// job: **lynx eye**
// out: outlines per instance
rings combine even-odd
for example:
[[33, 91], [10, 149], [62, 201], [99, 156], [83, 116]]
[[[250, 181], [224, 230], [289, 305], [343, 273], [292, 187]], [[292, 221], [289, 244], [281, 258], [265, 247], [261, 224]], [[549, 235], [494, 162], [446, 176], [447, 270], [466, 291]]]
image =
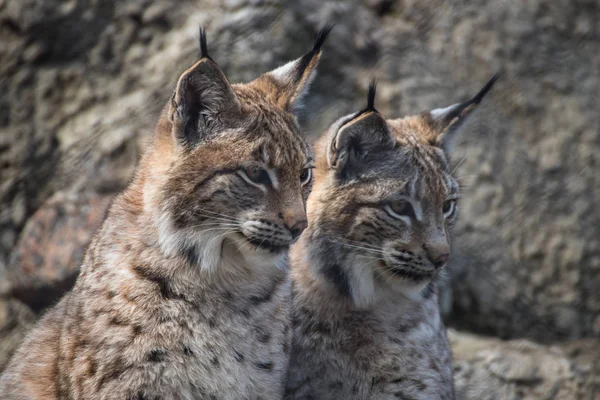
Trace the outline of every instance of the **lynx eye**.
[[309, 168], [304, 168], [302, 172], [301, 171], [300, 180], [302, 185], [305, 185], [309, 183], [312, 179], [312, 168], [308, 167]]
[[390, 202], [385, 206], [386, 210], [392, 217], [400, 219], [409, 218], [415, 217], [414, 211], [413, 207], [409, 201], [405, 200], [395, 200]]
[[444, 202], [442, 209], [445, 217], [447, 218], [451, 216], [454, 213], [456, 205], [456, 200], [454, 199], [449, 199]]
[[252, 183], [262, 185], [267, 185], [271, 183], [271, 180], [268, 172], [264, 169], [256, 166], [252, 166], [244, 169], [242, 173], [245, 178]]

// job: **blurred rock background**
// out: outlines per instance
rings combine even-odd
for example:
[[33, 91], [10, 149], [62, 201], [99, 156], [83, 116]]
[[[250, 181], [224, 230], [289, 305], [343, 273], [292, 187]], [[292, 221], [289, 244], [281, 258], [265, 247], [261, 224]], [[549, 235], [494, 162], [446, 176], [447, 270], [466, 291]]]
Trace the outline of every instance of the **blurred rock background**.
[[377, 106], [386, 116], [397, 117], [462, 101], [474, 94], [493, 73], [500, 70], [504, 76], [466, 126], [453, 158], [463, 187], [460, 222], [456, 228], [452, 261], [441, 302], [454, 349], [457, 391], [464, 399], [600, 399], [600, 114], [596, 100], [600, 91], [600, 3], [596, 0], [487, 0], [465, 1], [405, 0], [322, 1], [194, 0], [0, 0], [0, 370], [34, 321], [72, 285], [88, 241], [100, 225], [113, 196], [128, 183], [144, 141], [181, 72], [197, 58], [197, 26], [207, 27], [210, 51], [232, 81], [246, 81], [309, 50], [317, 29], [329, 20], [337, 24], [325, 46], [324, 55], [301, 121], [306, 133], [315, 138], [332, 120], [363, 107], [368, 83], [373, 75], [379, 79]]

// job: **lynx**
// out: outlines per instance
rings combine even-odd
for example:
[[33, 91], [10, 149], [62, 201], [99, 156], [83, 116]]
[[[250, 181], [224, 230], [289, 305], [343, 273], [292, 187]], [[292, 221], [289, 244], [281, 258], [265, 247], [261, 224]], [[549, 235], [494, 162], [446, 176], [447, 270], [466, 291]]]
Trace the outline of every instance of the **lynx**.
[[289, 276], [282, 268], [288, 248], [307, 226], [305, 203], [312, 184], [312, 151], [300, 131], [294, 112], [313, 78], [329, 28], [320, 31], [312, 50], [302, 57], [261, 76], [247, 84], [231, 84], [208, 53], [205, 32], [200, 33], [201, 59], [181, 75], [171, 98], [163, 110], [131, 185], [116, 198], [101, 229], [97, 232], [87, 252], [75, 287], [37, 325], [14, 357], [0, 381], [0, 398], [18, 399], [279, 399], [283, 394], [291, 342]]
[[457, 216], [459, 185], [450, 173], [448, 157], [452, 140], [462, 123], [493, 85], [495, 76], [474, 98], [464, 103], [396, 120], [385, 120], [374, 107], [375, 85], [370, 86], [367, 108], [355, 114], [341, 118], [321, 137], [315, 147], [316, 163], [314, 188], [307, 205], [309, 226], [291, 252], [293, 340], [286, 392], [286, 399], [454, 399], [451, 352], [438, 307], [436, 281], [450, 254], [450, 229]]

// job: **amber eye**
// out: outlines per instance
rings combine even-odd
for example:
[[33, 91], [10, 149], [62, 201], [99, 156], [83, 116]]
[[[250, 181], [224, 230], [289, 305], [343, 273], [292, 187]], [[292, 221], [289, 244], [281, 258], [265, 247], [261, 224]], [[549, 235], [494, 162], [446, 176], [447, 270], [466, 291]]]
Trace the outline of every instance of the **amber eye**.
[[311, 181], [312, 177], [312, 169], [310, 168], [304, 168], [302, 172], [301, 171], [300, 180], [302, 185], [306, 185], [307, 184]]
[[450, 216], [454, 213], [456, 205], [456, 201], [453, 199], [449, 199], [444, 202], [443, 207], [443, 212], [445, 217], [449, 217]]
[[397, 218], [401, 218], [406, 217], [410, 218], [414, 217], [414, 210], [410, 202], [405, 200], [395, 200], [388, 203], [387, 207], [388, 213]]
[[250, 167], [244, 169], [244, 173], [248, 180], [256, 184], [267, 185], [271, 182], [270, 176], [267, 171], [259, 167], [254, 166]]

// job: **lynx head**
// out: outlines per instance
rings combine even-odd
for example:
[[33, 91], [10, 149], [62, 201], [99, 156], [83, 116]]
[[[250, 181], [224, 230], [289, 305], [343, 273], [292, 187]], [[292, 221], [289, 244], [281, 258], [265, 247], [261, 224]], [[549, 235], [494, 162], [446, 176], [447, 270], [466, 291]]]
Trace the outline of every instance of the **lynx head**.
[[161, 210], [155, 218], [161, 249], [169, 256], [183, 255], [191, 264], [199, 264], [203, 270], [215, 271], [225, 254], [232, 255], [232, 264], [245, 263], [275, 265], [307, 226], [305, 202], [311, 189], [313, 161], [311, 150], [300, 130], [294, 113], [314, 76], [321, 53], [321, 47], [332, 27], [327, 27], [320, 32], [311, 51], [298, 59], [267, 73], [246, 84], [231, 84], [216, 63], [208, 54], [205, 32], [201, 29], [200, 38], [201, 58], [181, 75], [170, 102], [165, 108], [158, 124], [154, 145], [146, 167], [146, 187], [155, 188], [144, 194], [145, 207]]
[[310, 226], [303, 238], [310, 241], [312, 264], [319, 266], [321, 275], [335, 285], [341, 293], [351, 296], [357, 304], [368, 304], [377, 293], [387, 289], [408, 294], [418, 293], [431, 282], [448, 260], [450, 252], [450, 229], [456, 219], [458, 210], [459, 184], [451, 175], [448, 158], [452, 141], [462, 123], [492, 86], [497, 78], [496, 75], [474, 98], [466, 102], [400, 119], [387, 120], [374, 108], [375, 84], [370, 87], [367, 108], [355, 114], [343, 117], [334, 123], [316, 145], [317, 163], [315, 171], [315, 186], [308, 205]]

